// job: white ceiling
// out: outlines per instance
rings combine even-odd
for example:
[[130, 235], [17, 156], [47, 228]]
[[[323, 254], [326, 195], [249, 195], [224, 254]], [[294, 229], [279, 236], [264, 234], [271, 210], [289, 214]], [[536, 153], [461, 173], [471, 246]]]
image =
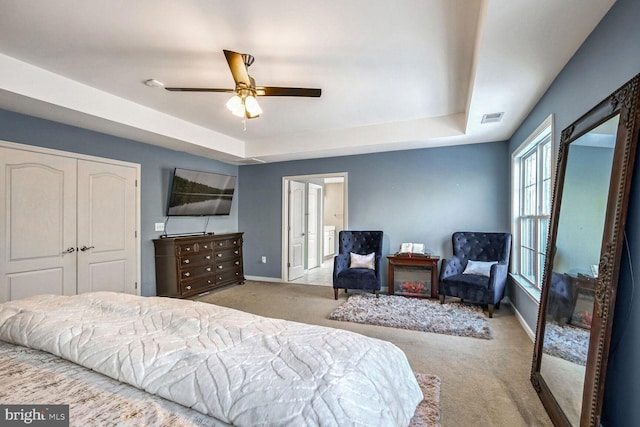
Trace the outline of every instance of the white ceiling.
[[[0, 108], [27, 114], [234, 163], [266, 162], [505, 140], [509, 139], [572, 55], [616, 0], [308, 0], [239, 1], [217, 0], [0, 0]], [[256, 60], [249, 70], [258, 85], [322, 88], [321, 98], [260, 97], [259, 102], [264, 111], [262, 117], [244, 122], [225, 109], [228, 93], [175, 93], [142, 84], [152, 77], [170, 86], [235, 87], [222, 49], [252, 54]], [[501, 123], [481, 124], [482, 114], [504, 112]]]

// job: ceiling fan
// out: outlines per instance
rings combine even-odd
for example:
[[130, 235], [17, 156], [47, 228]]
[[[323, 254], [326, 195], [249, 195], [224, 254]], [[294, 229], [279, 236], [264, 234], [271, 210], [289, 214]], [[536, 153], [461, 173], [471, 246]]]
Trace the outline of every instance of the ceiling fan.
[[248, 74], [248, 67], [252, 65], [254, 61], [254, 56], [247, 54], [241, 54], [233, 51], [223, 50], [226, 59], [235, 82], [235, 89], [205, 88], [194, 88], [164, 87], [169, 91], [196, 92], [221, 92], [234, 93], [234, 96], [227, 102], [226, 106], [234, 115], [250, 119], [258, 117], [262, 114], [262, 110], [258, 104], [256, 98], [258, 96], [282, 96], [305, 97], [321, 97], [321, 89], [307, 88], [282, 87], [264, 86], [256, 86], [254, 78]]

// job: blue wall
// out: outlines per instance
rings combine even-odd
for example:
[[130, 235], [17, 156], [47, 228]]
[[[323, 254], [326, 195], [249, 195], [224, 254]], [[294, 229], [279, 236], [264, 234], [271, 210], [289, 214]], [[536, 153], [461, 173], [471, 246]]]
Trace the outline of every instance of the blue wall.
[[[0, 140], [125, 161], [141, 164], [141, 180], [140, 184], [141, 198], [141, 295], [155, 295], [155, 275], [153, 239], [159, 237], [160, 233], [154, 231], [154, 222], [165, 222], [166, 205], [171, 176], [175, 167], [203, 170], [234, 175], [238, 173], [238, 167], [217, 161], [111, 136], [7, 111], [0, 109]], [[203, 232], [207, 219], [197, 218], [182, 218], [172, 217], [167, 224], [167, 233]], [[231, 216], [211, 217], [207, 230], [215, 232], [237, 231], [237, 197], [232, 206]]]
[[[552, 112], [555, 116], [554, 140], [559, 141], [561, 131], [567, 126], [627, 81], [640, 72], [640, 0], [618, 0], [559, 75], [541, 100], [510, 140], [510, 153]], [[635, 280], [640, 269], [640, 162], [636, 161], [635, 171], [626, 231], [628, 250], [624, 250], [615, 311], [611, 351], [609, 359], [603, 416], [603, 424], [613, 426], [635, 426], [640, 424], [640, 407], [637, 403], [640, 395], [640, 303], [635, 291]], [[532, 310], [531, 300], [521, 295], [517, 288], [513, 288], [514, 299], [519, 305], [519, 311], [529, 314]], [[535, 318], [531, 326], [535, 327]]]
[[[245, 232], [245, 248], [244, 252], [245, 274], [262, 277], [281, 278], [282, 218], [282, 178], [288, 176], [344, 172], [348, 174], [348, 229], [382, 229], [385, 234], [383, 245], [384, 254], [396, 252], [402, 242], [422, 242], [437, 255], [451, 255], [451, 233], [458, 230], [489, 231], [509, 231], [508, 208], [509, 187], [508, 168], [509, 160], [506, 143], [499, 142], [440, 148], [435, 148], [245, 166], [240, 167], [239, 229]], [[266, 264], [259, 264], [262, 255], [270, 261]]]

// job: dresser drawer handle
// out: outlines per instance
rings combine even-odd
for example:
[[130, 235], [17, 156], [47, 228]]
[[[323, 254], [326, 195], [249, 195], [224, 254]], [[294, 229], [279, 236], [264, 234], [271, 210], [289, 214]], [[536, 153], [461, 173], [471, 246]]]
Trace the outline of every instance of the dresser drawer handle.
[[210, 284], [213, 282], [211, 280], [207, 280], [207, 283]]
[[239, 253], [239, 251], [237, 250], [233, 253], [236, 255], [240, 254]]
[[224, 255], [222, 253], [218, 253], [217, 256], [218, 257], [220, 258]]
[[189, 290], [192, 288], [190, 284], [189, 286], [188, 286], [184, 289]]
[[189, 264], [190, 262], [190, 260], [188, 259], [186, 259], [182, 262], [185, 264]]
[[184, 275], [185, 277], [189, 277], [190, 276], [190, 272], [185, 272]]
[[220, 281], [224, 278], [222, 276], [218, 276], [217, 280], [218, 279]]
[[241, 262], [237, 261], [236, 260], [235, 265], [239, 265], [240, 263]]
[[210, 257], [212, 256], [208, 255], [204, 257], [206, 258], [205, 259], [209, 260], [212, 258]]
[[219, 246], [221, 247], [225, 245], [224, 244], [223, 242], [219, 242], [218, 245]]
[[236, 272], [235, 275], [238, 276], [239, 276], [239, 272]]
[[212, 271], [211, 267], [207, 267], [206, 270], [207, 272], [211, 272]]
[[202, 246], [206, 249], [208, 249], [208, 245], [207, 246], [206, 244]]
[[187, 251], [190, 251], [191, 249], [192, 248], [188, 247], [184, 249]]
[[220, 265], [216, 268], [221, 269], [225, 268], [221, 265]]

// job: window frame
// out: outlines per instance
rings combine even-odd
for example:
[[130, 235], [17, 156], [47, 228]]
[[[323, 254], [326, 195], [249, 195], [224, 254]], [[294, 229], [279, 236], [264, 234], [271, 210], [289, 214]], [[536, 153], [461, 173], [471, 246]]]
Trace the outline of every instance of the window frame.
[[[542, 284], [544, 266], [543, 260], [546, 255], [546, 250], [541, 244], [544, 239], [548, 239], [548, 228], [550, 219], [557, 160], [557, 153], [555, 145], [553, 115], [549, 115], [536, 129], [512, 154], [511, 165], [511, 180], [512, 184], [511, 199], [512, 204], [511, 217], [511, 230], [513, 237], [513, 247], [510, 271], [511, 275], [519, 285], [528, 290], [538, 301]], [[524, 160], [534, 155], [539, 156], [544, 152], [543, 145], [549, 144], [548, 158], [546, 159], [549, 163], [549, 177], [543, 175], [543, 160], [536, 159], [536, 212], [525, 217], [534, 221], [533, 242], [533, 269], [534, 273], [533, 280], [521, 273], [524, 262], [522, 255], [523, 239], [522, 223], [525, 198], [524, 190]], [[543, 181], [548, 181], [548, 199], [545, 207], [544, 203]], [[541, 219], [547, 222], [544, 231], [540, 226]], [[546, 212], [540, 211], [546, 207]]]

